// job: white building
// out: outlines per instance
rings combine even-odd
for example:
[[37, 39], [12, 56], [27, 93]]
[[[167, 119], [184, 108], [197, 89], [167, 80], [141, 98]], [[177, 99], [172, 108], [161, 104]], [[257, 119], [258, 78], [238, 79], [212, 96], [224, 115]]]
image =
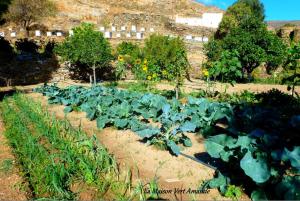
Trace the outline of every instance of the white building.
[[73, 36], [74, 35], [74, 31], [73, 30], [69, 30], [69, 36]]
[[46, 32], [47, 37], [51, 37], [52, 36], [52, 32]]
[[42, 36], [41, 35], [41, 31], [40, 30], [36, 30], [35, 32], [35, 36], [38, 37]]
[[136, 38], [139, 40], [143, 39], [143, 33], [137, 32], [136, 34]]
[[193, 36], [192, 35], [189, 35], [185, 36], [185, 39], [188, 40], [192, 40], [193, 38]]
[[126, 31], [126, 26], [121, 26], [121, 31]]
[[62, 32], [56, 32], [56, 36], [58, 37], [62, 37]]
[[209, 40], [209, 38], [207, 37], [203, 37], [203, 42], [208, 42]]
[[194, 39], [195, 41], [199, 42], [203, 42], [203, 37], [196, 36]]
[[16, 37], [16, 32], [11, 32], [10, 36], [12, 37]]
[[136, 32], [137, 30], [136, 26], [134, 25], [132, 25], [131, 30], [132, 32]]
[[107, 38], [112, 38], [112, 32], [107, 31], [104, 33], [104, 37]]
[[185, 24], [189, 26], [199, 26], [213, 28], [218, 28], [219, 25], [222, 20], [223, 16], [223, 13], [205, 13], [201, 16], [203, 17], [190, 17], [180, 16], [176, 15], [175, 22], [176, 23], [181, 24]]

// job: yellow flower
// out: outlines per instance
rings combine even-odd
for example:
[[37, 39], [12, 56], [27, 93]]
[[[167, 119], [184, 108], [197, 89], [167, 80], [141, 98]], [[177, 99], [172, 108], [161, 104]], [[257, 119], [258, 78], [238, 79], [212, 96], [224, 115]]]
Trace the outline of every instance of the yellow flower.
[[166, 69], [165, 71], [164, 69], [162, 72], [163, 75], [166, 75], [167, 73]]
[[147, 66], [143, 66], [143, 71], [147, 71], [148, 69], [148, 67]]
[[209, 75], [209, 73], [207, 69], [204, 69], [202, 72], [204, 76], [208, 77]]
[[151, 76], [154, 78], [158, 77], [157, 76], [157, 74], [155, 73]]
[[152, 78], [150, 75], [146, 78], [149, 80], [153, 79]]
[[139, 64], [137, 65], [141, 64], [141, 59], [137, 59], [135, 62], [135, 64]]
[[118, 56], [118, 61], [123, 62], [124, 61], [124, 57], [121, 55]]
[[149, 64], [148, 63], [147, 59], [145, 59], [144, 62], [145, 65]]

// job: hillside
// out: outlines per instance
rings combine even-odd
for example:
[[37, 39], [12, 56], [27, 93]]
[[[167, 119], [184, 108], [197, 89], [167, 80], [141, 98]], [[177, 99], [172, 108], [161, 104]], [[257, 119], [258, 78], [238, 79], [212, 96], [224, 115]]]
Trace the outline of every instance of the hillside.
[[291, 25], [300, 26], [300, 20], [296, 20], [292, 21], [269, 21], [267, 22], [268, 26], [269, 26], [275, 29], [281, 28], [283, 26], [288, 24]]
[[[51, 27], [55, 29], [69, 29], [79, 24], [84, 21], [91, 22], [100, 26], [110, 27], [113, 23], [117, 28], [124, 25], [127, 26], [135, 25], [138, 27], [153, 28], [158, 32], [169, 34], [198, 33], [202, 31], [207, 31], [211, 32], [211, 30], [200, 28], [191, 29], [188, 27], [176, 26], [173, 24], [175, 15], [192, 16], [200, 17], [205, 12], [221, 12], [223, 11], [215, 7], [209, 7], [191, 0], [111, 0], [52, 0], [57, 4], [58, 12], [57, 16], [49, 20], [49, 19], [44, 21], [47, 27]], [[207, 35], [206, 32], [202, 35]]]

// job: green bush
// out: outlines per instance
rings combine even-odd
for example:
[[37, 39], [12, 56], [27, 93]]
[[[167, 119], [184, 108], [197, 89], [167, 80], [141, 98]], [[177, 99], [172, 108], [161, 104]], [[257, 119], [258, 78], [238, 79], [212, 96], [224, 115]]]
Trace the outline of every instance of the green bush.
[[210, 68], [208, 68], [209, 72], [209, 75], [220, 81], [229, 83], [234, 84], [236, 81], [241, 80], [242, 76], [242, 66], [238, 58], [238, 56], [239, 56], [237, 51], [235, 51], [231, 52], [227, 50], [222, 53], [220, 60], [218, 61], [213, 62]]
[[140, 47], [138, 45], [131, 42], [121, 42], [117, 47], [117, 55], [119, 56], [123, 56], [126, 62], [132, 65], [134, 64], [136, 60], [142, 58], [142, 53]]
[[147, 76], [146, 78], [149, 80], [156, 79], [161, 80], [159, 79], [164, 79], [170, 81], [176, 81], [176, 95], [178, 98], [179, 87], [182, 83], [184, 78], [187, 74], [190, 67], [187, 57], [187, 53], [185, 45], [183, 40], [179, 38], [171, 38], [167, 36], [157, 35], [151, 35], [145, 42], [144, 54], [146, 59], [143, 64], [142, 68], [136, 68], [136, 72], [140, 73], [141, 70], [143, 70]]

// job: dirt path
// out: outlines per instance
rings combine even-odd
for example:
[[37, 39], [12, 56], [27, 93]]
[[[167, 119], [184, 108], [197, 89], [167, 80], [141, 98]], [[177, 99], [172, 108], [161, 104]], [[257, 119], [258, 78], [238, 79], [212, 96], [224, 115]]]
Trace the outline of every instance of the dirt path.
[[[244, 84], [234, 84], [236, 85], [232, 86], [229, 84], [215, 83], [210, 89], [215, 91], [224, 92], [225, 92], [225, 88], [227, 93], [237, 93], [246, 90], [257, 93], [264, 92], [268, 91], [274, 88], [286, 93], [292, 93], [287, 90], [287, 86], [285, 85], [281, 85], [261, 84], [250, 83]], [[192, 82], [186, 80], [182, 88], [181, 89], [186, 93], [196, 92], [197, 91], [201, 89], [206, 91], [207, 87], [207, 83], [201, 80], [199, 80], [193, 79]], [[174, 88], [175, 87], [167, 83], [159, 83], [158, 85], [157, 83], [157, 88], [163, 90], [173, 90]], [[300, 93], [300, 86], [297, 86], [294, 90], [298, 93]]]
[[4, 201], [11, 200], [20, 201], [27, 200], [27, 195], [24, 190], [19, 189], [25, 186], [24, 185], [23, 178], [18, 174], [20, 173], [18, 169], [15, 165], [15, 159], [13, 155], [5, 137], [4, 136], [4, 126], [1, 117], [0, 118], [0, 172], [0, 201]]
[[[185, 157], [181, 156], [177, 157], [172, 156], [166, 151], [161, 151], [151, 146], [147, 146], [141, 142], [139, 137], [131, 131], [119, 131], [112, 128], [107, 128], [101, 131], [97, 129], [95, 121], [90, 121], [85, 118], [85, 113], [79, 112], [72, 112], [67, 115], [67, 118], [73, 126], [80, 126], [90, 135], [96, 134], [101, 144], [105, 146], [116, 158], [117, 162], [123, 167], [130, 167], [139, 171], [134, 171], [134, 178], [139, 178], [145, 181], [149, 181], [156, 176], [159, 179], [160, 189], [165, 190], [172, 190], [172, 192], [162, 196], [174, 200], [190, 200], [194, 198], [190, 193], [175, 193], [175, 188], [182, 189], [188, 191], [188, 189], [197, 190], [203, 180], [213, 178], [214, 170]], [[56, 117], [61, 118], [65, 117], [63, 110], [64, 107], [59, 105], [47, 105], [47, 98], [35, 93], [27, 94], [36, 101], [41, 101], [44, 106], [47, 106], [49, 112], [55, 114]], [[204, 148], [201, 137], [190, 134], [194, 146], [183, 151], [184, 153], [194, 157], [200, 153], [204, 152]], [[203, 200], [224, 199], [217, 190], [212, 190], [207, 194], [199, 194], [195, 195], [195, 200]]]

